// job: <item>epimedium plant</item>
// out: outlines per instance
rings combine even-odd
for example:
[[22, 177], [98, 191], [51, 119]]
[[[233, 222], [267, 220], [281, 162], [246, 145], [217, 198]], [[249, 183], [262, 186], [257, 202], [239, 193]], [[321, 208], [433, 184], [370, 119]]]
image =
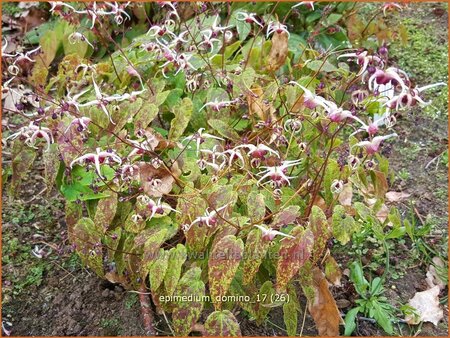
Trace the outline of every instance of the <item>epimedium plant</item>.
[[[52, 2], [50, 10], [56, 18], [27, 35], [28, 41], [39, 41], [39, 46], [28, 51], [7, 52], [7, 43], [2, 47], [2, 61], [8, 72], [2, 80], [3, 110], [23, 117], [24, 124], [4, 137], [12, 152], [12, 174], [9, 193], [14, 194], [42, 148], [48, 192], [55, 185], [66, 199], [65, 212], [69, 239], [82, 261], [100, 276], [140, 292], [144, 321], [149, 333], [154, 333], [146, 294], [150, 293], [157, 314], [171, 313], [171, 328], [175, 335], [187, 335], [194, 330], [210, 335], [240, 335], [240, 327], [233, 312], [240, 307], [261, 325], [274, 307], [282, 306], [288, 335], [297, 334], [300, 291], [304, 294], [320, 335], [338, 335], [341, 317], [328, 285], [339, 285], [341, 273], [338, 263], [330, 254], [329, 245], [334, 239], [344, 245], [368, 220], [379, 235], [390, 239], [406, 232], [395, 209], [386, 207], [388, 163], [380, 152], [383, 143], [395, 136], [396, 113], [425, 103], [422, 92], [442, 83], [414, 88], [406, 73], [390, 64], [388, 57], [388, 36], [375, 31], [371, 21], [364, 25], [356, 3], [170, 3], [78, 3]], [[344, 25], [350, 19], [358, 23], [349, 33]], [[378, 13], [399, 8], [387, 3]], [[204, 312], [208, 315], [203, 324], [198, 323]], [[356, 51], [353, 45], [366, 47]]]

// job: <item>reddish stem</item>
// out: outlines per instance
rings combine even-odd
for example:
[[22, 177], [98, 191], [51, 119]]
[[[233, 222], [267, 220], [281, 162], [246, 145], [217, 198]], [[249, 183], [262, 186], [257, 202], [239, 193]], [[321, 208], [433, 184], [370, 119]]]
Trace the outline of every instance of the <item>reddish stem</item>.
[[145, 284], [145, 282], [143, 282], [139, 290], [140, 291], [139, 296], [141, 307], [141, 312], [142, 314], [144, 327], [147, 335], [154, 336], [156, 335], [156, 332], [153, 326], [153, 316], [150, 307], [150, 299], [147, 293], [148, 293]]

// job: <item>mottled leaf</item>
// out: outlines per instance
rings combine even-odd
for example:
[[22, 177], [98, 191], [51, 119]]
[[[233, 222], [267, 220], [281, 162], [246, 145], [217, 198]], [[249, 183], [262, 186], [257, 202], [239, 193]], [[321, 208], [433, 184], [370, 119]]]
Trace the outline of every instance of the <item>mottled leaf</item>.
[[101, 234], [96, 227], [93, 221], [89, 218], [81, 218], [75, 225], [73, 229], [74, 244], [77, 252], [81, 258], [83, 263], [89, 267], [101, 277], [104, 275], [103, 266], [103, 260], [101, 246]]
[[341, 281], [342, 273], [340, 268], [338, 264], [334, 258], [330, 255], [328, 255], [324, 263], [325, 276], [330, 283], [336, 286], [340, 286], [341, 285]]
[[333, 235], [343, 246], [350, 241], [351, 237], [354, 232], [358, 231], [360, 227], [360, 223], [356, 222], [351, 216], [347, 215], [345, 210], [343, 206], [337, 205], [333, 211], [332, 221]]
[[298, 320], [298, 313], [300, 309], [298, 302], [297, 295], [294, 288], [291, 286], [288, 293], [289, 297], [289, 300], [283, 304], [283, 318], [288, 336], [295, 336], [297, 332]]
[[[172, 316], [172, 324], [176, 335], [182, 336], [186, 336], [190, 333], [192, 328], [197, 322], [202, 312], [204, 300], [203, 299], [205, 295], [205, 284], [200, 280], [201, 272], [201, 268], [195, 267], [187, 271], [180, 280], [177, 286], [174, 295], [181, 297], [186, 297], [186, 301], [176, 301]], [[187, 300], [189, 296], [192, 300]]]
[[297, 218], [298, 217], [300, 216], [300, 207], [291, 205], [277, 213], [273, 218], [271, 225], [272, 228], [276, 227], [280, 227], [286, 225], [293, 224]]
[[258, 271], [261, 263], [266, 254], [270, 244], [270, 242], [266, 240], [262, 239], [262, 235], [261, 230], [257, 229], [253, 229], [247, 236], [243, 260], [243, 270], [244, 274], [243, 283], [248, 284], [252, 282], [254, 277]]
[[264, 195], [255, 191], [253, 191], [248, 195], [247, 202], [248, 215], [253, 223], [254, 222], [261, 220], [265, 215], [265, 200]]
[[150, 285], [152, 291], [156, 291], [162, 283], [168, 270], [169, 258], [169, 253], [163, 249], [160, 249], [158, 254], [156, 258], [146, 267], [143, 269], [148, 270]]
[[222, 311], [216, 311], [210, 314], [207, 319], [205, 323], [205, 329], [208, 335], [213, 336], [241, 336], [239, 324], [233, 314], [227, 310]]
[[300, 268], [310, 257], [314, 241], [314, 235], [310, 229], [305, 229], [299, 226], [293, 228], [290, 234], [296, 238], [286, 238], [280, 241], [279, 257], [277, 265], [276, 278], [277, 282], [276, 287], [277, 292], [281, 293], [286, 291], [287, 283], [296, 275]]
[[317, 206], [313, 206], [311, 210], [309, 221], [309, 227], [314, 235], [314, 246], [312, 254], [313, 262], [317, 262], [323, 254], [326, 247], [328, 241], [331, 235], [331, 228], [322, 209]]
[[175, 116], [172, 120], [168, 138], [171, 140], [177, 140], [181, 137], [189, 122], [192, 115], [193, 109], [193, 105], [192, 101], [188, 98], [184, 98], [181, 103], [173, 107], [173, 112]]
[[146, 129], [151, 122], [155, 119], [158, 114], [158, 107], [154, 104], [150, 104], [145, 102], [142, 108], [138, 111], [133, 120], [133, 124], [135, 125], [135, 130], [144, 129]]
[[18, 139], [17, 139], [12, 142], [12, 179], [9, 191], [12, 196], [16, 195], [17, 192], [22, 180], [28, 175], [30, 169], [36, 158], [37, 152], [35, 149], [31, 148]]
[[111, 191], [110, 196], [106, 198], [100, 199], [97, 205], [94, 222], [98, 228], [103, 229], [104, 234], [109, 227], [116, 213], [118, 200], [117, 193]]
[[66, 201], [65, 204], [65, 220], [67, 227], [69, 241], [74, 244], [74, 240], [75, 240], [73, 231], [75, 225], [82, 217], [82, 213], [83, 211], [81, 203], [79, 204], [75, 202]]
[[244, 245], [241, 239], [237, 239], [232, 234], [221, 239], [211, 251], [208, 263], [209, 271], [208, 270], [210, 292], [212, 300], [216, 309], [220, 309], [222, 302], [220, 298], [226, 295], [241, 260], [244, 249]]
[[187, 256], [187, 252], [185, 246], [179, 243], [176, 247], [169, 250], [168, 267], [164, 280], [165, 294], [169, 296], [173, 294], [178, 282], [181, 275], [182, 266], [186, 260]]
[[60, 163], [59, 152], [58, 148], [56, 144], [52, 144], [49, 151], [43, 152], [44, 171], [44, 175], [45, 181], [47, 188], [47, 197], [50, 194], [55, 183], [56, 177], [57, 177]]

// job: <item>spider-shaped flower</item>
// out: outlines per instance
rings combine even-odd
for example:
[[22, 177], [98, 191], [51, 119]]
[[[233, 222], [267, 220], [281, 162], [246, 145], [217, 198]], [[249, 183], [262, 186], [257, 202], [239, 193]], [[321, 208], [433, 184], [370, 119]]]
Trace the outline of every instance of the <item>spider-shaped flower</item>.
[[237, 12], [236, 15], [236, 19], [240, 21], [244, 21], [248, 23], [254, 23], [261, 27], [262, 29], [263, 25], [256, 19], [256, 13]]
[[239, 101], [237, 99], [229, 101], [220, 101], [216, 98], [214, 101], [208, 102], [203, 105], [200, 109], [201, 110], [205, 108], [206, 107], [212, 107], [213, 110], [218, 111], [223, 108], [226, 107], [230, 106], [234, 104]]
[[96, 148], [96, 153], [89, 153], [79, 157], [72, 161], [69, 168], [73, 168], [73, 164], [83, 164], [94, 163], [97, 173], [103, 180], [104, 178], [101, 173], [100, 164], [107, 163], [110, 161], [116, 162], [120, 165], [122, 162], [121, 158], [113, 152], [106, 151], [102, 151], [100, 148]]
[[105, 2], [105, 5], [109, 6], [111, 8], [111, 12], [108, 13], [114, 15], [114, 19], [117, 24], [120, 25], [124, 22], [124, 18], [123, 18], [122, 14], [125, 15], [126, 19], [131, 20], [131, 18], [128, 13], [124, 10], [127, 6], [128, 7], [131, 2], [129, 0], [128, 2], [119, 4], [118, 2], [111, 3], [109, 2]]
[[396, 9], [401, 11], [403, 10], [403, 6], [397, 3], [393, 2], [388, 2], [390, 3], [385, 3], [382, 8], [383, 12], [383, 15], [386, 16], [386, 11], [389, 10], [394, 10]]
[[[395, 86], [400, 85], [402, 90], [407, 92], [408, 88], [404, 81], [409, 82], [409, 78], [405, 72], [397, 68], [393, 67], [390, 67], [385, 70], [376, 69], [374, 73], [369, 77], [368, 84], [369, 90], [376, 92], [381, 92], [380, 85], [385, 85], [389, 83]], [[405, 79], [405, 80], [401, 78], [402, 75]]]
[[224, 151], [223, 154], [229, 155], [228, 156], [228, 167], [231, 167], [233, 162], [234, 161], [239, 160], [241, 163], [241, 168], [245, 166], [245, 162], [242, 154], [239, 149], [233, 148], [235, 149], [229, 149]]
[[315, 10], [314, 5], [314, 1], [303, 1], [291, 7], [293, 9], [300, 6], [304, 6], [314, 11]]
[[383, 60], [379, 57], [375, 55], [368, 55], [368, 51], [361, 51], [363, 52], [349, 53], [340, 55], [338, 58], [356, 58], [358, 64], [361, 68], [357, 75], [358, 76], [364, 73], [369, 65], [374, 65], [382, 67], [383, 65]]
[[442, 83], [437, 83], [428, 85], [423, 87], [417, 87], [413, 89], [407, 90], [409, 91], [404, 91], [388, 100], [385, 104], [389, 108], [398, 110], [400, 108], [409, 108], [414, 106], [418, 103], [422, 106], [430, 105], [432, 101], [426, 102], [420, 97], [420, 93], [428, 89], [434, 88], [434, 87], [447, 85], [446, 83]]
[[248, 156], [250, 156], [254, 158], [263, 159], [268, 153], [276, 156], [279, 158], [280, 156], [277, 151], [274, 150], [263, 144], [254, 145], [252, 144], [245, 144], [235, 147], [235, 149], [243, 148], [246, 148], [250, 150], [247, 153]]
[[145, 204], [150, 211], [150, 215], [147, 219], [152, 219], [156, 214], [163, 215], [165, 210], [166, 211], [173, 211], [179, 213], [181, 213], [171, 207], [167, 203], [163, 203], [161, 202], [161, 198], [159, 198], [157, 202], [145, 195], [142, 195], [137, 198], [144, 204]]
[[316, 108], [324, 99], [320, 96], [314, 94], [309, 90], [295, 81], [290, 81], [289, 84], [291, 84], [296, 85], [302, 89], [304, 93], [303, 96], [304, 100], [303, 103], [307, 108], [312, 109]]
[[31, 123], [27, 126], [20, 128], [19, 131], [11, 135], [5, 139], [6, 141], [11, 139], [15, 139], [20, 136], [21, 137], [25, 137], [25, 144], [31, 147], [36, 148], [35, 144], [37, 139], [41, 139], [42, 138], [46, 140], [47, 146], [47, 152], [50, 148], [50, 146], [53, 142], [52, 132], [49, 128], [37, 126], [30, 122]]
[[70, 127], [76, 126], [76, 130], [79, 132], [84, 132], [82, 131], [87, 130], [88, 125], [91, 121], [91, 119], [87, 117], [81, 117], [79, 118], [74, 118], [70, 123], [64, 132], [64, 133], [68, 133], [66, 132], [72, 128]]
[[342, 192], [344, 185], [343, 181], [335, 179], [332, 183], [330, 187], [330, 191], [334, 194], [338, 194]]
[[267, 39], [271, 34], [275, 33], [280, 34], [283, 32], [287, 33], [288, 36], [290, 36], [290, 34], [288, 30], [287, 31], [287, 26], [278, 22], [270, 21], [272, 22], [269, 22], [267, 30], [266, 37]]
[[364, 124], [359, 118], [353, 115], [351, 111], [347, 110], [345, 110], [342, 108], [337, 106], [336, 103], [323, 99], [320, 104], [327, 112], [327, 116], [330, 120], [331, 122], [335, 122], [337, 123], [342, 121], [348, 118], [354, 119], [362, 124]]
[[68, 39], [71, 44], [74, 44], [78, 42], [85, 42], [91, 47], [94, 49], [94, 46], [89, 41], [84, 34], [77, 32], [73, 32], [75, 33], [70, 34], [68, 38]]
[[196, 142], [196, 154], [198, 157], [200, 149], [200, 144], [201, 144], [208, 138], [210, 138], [223, 141], [223, 139], [219, 137], [209, 134], [204, 132], [205, 128], [200, 128], [196, 133], [183, 139], [182, 142], [188, 141], [190, 142], [195, 140]]
[[[35, 62], [35, 60], [31, 59], [30, 56], [31, 55], [37, 51], [40, 50], [41, 46], [38, 47], [30, 51], [24, 53], [22, 52], [14, 54], [3, 53], [3, 47], [2, 50], [2, 57], [9, 57], [14, 59], [13, 63], [8, 67], [8, 72], [15, 76], [19, 74], [20, 68], [15, 64], [20, 63], [25, 61], [26, 62]], [[4, 48], [6, 49], [6, 44]]]
[[120, 172], [120, 176], [122, 180], [128, 180], [132, 179], [139, 170], [139, 168], [137, 165], [129, 164], [125, 164], [119, 168], [118, 172]]
[[202, 46], [204, 45], [207, 50], [208, 48], [210, 53], [213, 51], [214, 47], [214, 43], [221, 45], [221, 40], [218, 39], [213, 37], [213, 31], [211, 30], [207, 30], [202, 32], [203, 36], [203, 40], [202, 42], [198, 44], [198, 46]]
[[208, 159], [212, 162], [204, 161], [203, 165], [208, 165], [213, 168], [215, 172], [219, 172], [225, 166], [226, 162], [226, 156], [223, 152], [217, 151], [217, 145], [214, 145], [213, 150], [210, 150], [206, 149], [200, 151], [203, 153], [207, 153], [209, 158]]
[[286, 160], [282, 162], [280, 166], [262, 167], [264, 172], [259, 173], [258, 176], [262, 176], [257, 183], [260, 184], [264, 180], [268, 178], [270, 179], [265, 183], [270, 183], [274, 188], [278, 188], [285, 184], [290, 185], [290, 179], [295, 177], [290, 177], [286, 175], [287, 171], [287, 168], [300, 164], [303, 161], [300, 159], [298, 160]]
[[205, 214], [206, 215], [198, 217], [190, 224], [189, 228], [198, 223], [199, 227], [206, 224], [209, 228], [213, 226], [217, 223], [218, 219], [217, 217], [218, 213], [227, 208], [229, 204], [227, 204], [217, 209], [210, 212], [209, 213], [209, 208], [206, 209]]
[[367, 154], [371, 155], [377, 152], [378, 152], [381, 142], [387, 139], [399, 136], [395, 133], [383, 136], [378, 136], [374, 137], [371, 141], [363, 141], [356, 143], [353, 147], [357, 146], [358, 147], [364, 147], [366, 150]]
[[285, 238], [295, 238], [294, 236], [272, 229], [262, 225], [253, 225], [262, 231], [262, 239], [269, 241], [272, 241], [277, 235], [281, 236]]

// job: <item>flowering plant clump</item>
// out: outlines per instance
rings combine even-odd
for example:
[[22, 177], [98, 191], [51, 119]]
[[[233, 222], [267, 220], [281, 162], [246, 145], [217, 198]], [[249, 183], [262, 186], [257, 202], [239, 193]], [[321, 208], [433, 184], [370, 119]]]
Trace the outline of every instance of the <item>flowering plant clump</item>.
[[[2, 88], [4, 113], [23, 116], [23, 125], [4, 132], [3, 145], [11, 148], [13, 172], [10, 193], [14, 193], [39, 152], [43, 153], [48, 191], [55, 185], [66, 200], [65, 214], [69, 239], [85, 264], [100, 276], [133, 290], [149, 293], [157, 313], [170, 315], [174, 335], [186, 335], [195, 330], [211, 335], [240, 335], [240, 327], [233, 312], [240, 307], [261, 325], [273, 307], [282, 306], [288, 334], [296, 335], [300, 289], [308, 300], [308, 307], [320, 335], [337, 335], [342, 319], [327, 285], [339, 283], [341, 272], [329, 249], [333, 239], [345, 245], [368, 219], [385, 236], [399, 232], [400, 224], [392, 221], [397, 210], [386, 207], [388, 164], [381, 151], [395, 136], [396, 115], [416, 105], [426, 105], [426, 90], [444, 83], [415, 87], [406, 73], [389, 62], [387, 44], [390, 37], [352, 27], [351, 32], [340, 25], [356, 13], [354, 3], [171, 3], [78, 3], [52, 2], [50, 10], [55, 17], [54, 26], [41, 29], [38, 46], [6, 53], [6, 41], [2, 49], [3, 75]], [[150, 334], [153, 330], [148, 311], [143, 314]], [[380, 8], [380, 12], [399, 8], [392, 6]], [[199, 322], [203, 312], [208, 316], [203, 323]], [[192, 301], [183, 301], [183, 297], [193, 296]]]

